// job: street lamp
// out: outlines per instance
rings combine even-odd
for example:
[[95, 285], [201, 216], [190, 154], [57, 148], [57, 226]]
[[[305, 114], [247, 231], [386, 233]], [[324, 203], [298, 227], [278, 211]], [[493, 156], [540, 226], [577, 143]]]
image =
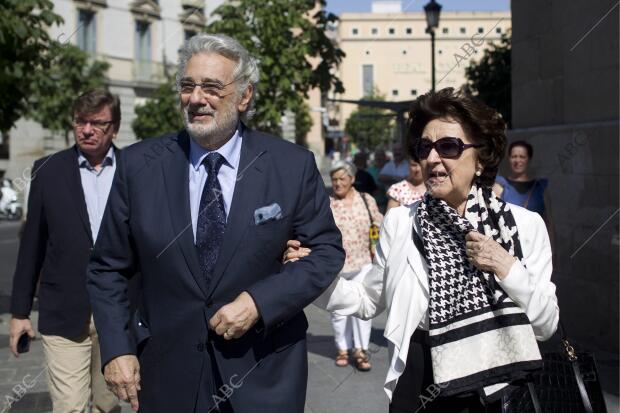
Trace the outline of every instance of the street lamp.
[[439, 19], [440, 13], [442, 6], [434, 1], [436, 0], [432, 0], [424, 6], [424, 10], [426, 15], [427, 25], [426, 32], [431, 35], [431, 46], [432, 86], [431, 90], [434, 92], [435, 90], [435, 30], [439, 24]]

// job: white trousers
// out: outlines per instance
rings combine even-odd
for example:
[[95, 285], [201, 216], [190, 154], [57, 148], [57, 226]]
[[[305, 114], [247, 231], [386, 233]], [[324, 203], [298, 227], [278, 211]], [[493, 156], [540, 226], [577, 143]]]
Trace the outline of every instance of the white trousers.
[[[335, 343], [338, 350], [346, 350], [354, 348], [368, 349], [371, 331], [372, 320], [362, 320], [356, 317], [337, 315], [332, 313], [330, 316], [332, 325], [334, 332]], [[361, 282], [372, 267], [372, 264], [368, 264], [359, 271], [355, 272], [341, 273], [339, 276], [349, 280]]]

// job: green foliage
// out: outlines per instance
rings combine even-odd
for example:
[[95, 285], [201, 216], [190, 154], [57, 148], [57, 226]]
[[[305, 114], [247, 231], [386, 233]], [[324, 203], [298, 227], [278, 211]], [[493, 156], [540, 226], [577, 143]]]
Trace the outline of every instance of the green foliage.
[[295, 142], [300, 145], [307, 146], [306, 137], [309, 131], [311, 130], [313, 123], [312, 119], [310, 115], [310, 107], [304, 100], [299, 108], [294, 111], [295, 115]]
[[472, 61], [469, 67], [466, 68], [466, 77], [468, 80], [465, 89], [478, 97], [488, 105], [499, 111], [510, 128], [511, 122], [511, 39], [510, 32], [503, 35], [499, 44], [491, 44], [489, 48], [485, 50], [483, 55], [479, 62]]
[[169, 77], [166, 82], [157, 88], [152, 96], [152, 98], [143, 105], [136, 107], [135, 111], [136, 117], [132, 123], [132, 128], [135, 134], [138, 139], [143, 139], [151, 137], [155, 137], [181, 129], [183, 126], [182, 118], [180, 114], [179, 98], [175, 88], [175, 82], [174, 77]]
[[[351, 113], [345, 124], [345, 132], [359, 148], [370, 152], [379, 146], [387, 144], [392, 138], [394, 122], [390, 112], [383, 109], [364, 106], [359, 106], [357, 110]], [[373, 100], [384, 101], [385, 97], [375, 92], [371, 95], [363, 97], [366, 100]]]
[[53, 2], [48, 0], [1, 0], [0, 5], [0, 93], [2, 97], [0, 101], [0, 132], [8, 132], [17, 120], [26, 113], [34, 76], [39, 72], [46, 69], [49, 64], [47, 53], [52, 41], [46, 31], [47, 27], [64, 22], [62, 18], [53, 12]]
[[[315, 0], [269, 0], [266, 5], [265, 0], [238, 0], [233, 4], [226, 2], [213, 11], [218, 18], [206, 28], [209, 33], [224, 33], [238, 40], [254, 56], [260, 60], [260, 79], [255, 92], [257, 96], [256, 115], [252, 121], [252, 125], [265, 131], [278, 134], [282, 115], [287, 110], [297, 111], [310, 89], [317, 87], [325, 93], [331, 89], [340, 94], [344, 91], [341, 81], [332, 73], [334, 68], [338, 66], [344, 56], [343, 52], [333, 44], [326, 34], [327, 27], [338, 20], [337, 16], [319, 9], [314, 15], [310, 14], [315, 6]], [[319, 2], [324, 6], [325, 0]]]
[[49, 62], [49, 68], [45, 70], [39, 70], [34, 73], [31, 95], [31, 99], [34, 103], [33, 108], [26, 116], [37, 121], [45, 128], [55, 133], [63, 133], [67, 144], [69, 140], [69, 133], [72, 129], [72, 105], [77, 96], [89, 90], [105, 86], [105, 74], [109, 67], [109, 63], [91, 59], [89, 55], [74, 45], [53, 42], [46, 56]]

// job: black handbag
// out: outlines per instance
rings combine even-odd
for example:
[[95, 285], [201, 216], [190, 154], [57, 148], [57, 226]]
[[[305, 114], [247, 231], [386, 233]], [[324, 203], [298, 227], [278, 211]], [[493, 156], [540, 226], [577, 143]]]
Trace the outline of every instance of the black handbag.
[[568, 340], [561, 322], [559, 326], [562, 339], [562, 351], [542, 353], [543, 365], [542, 369], [531, 374], [527, 384], [515, 388], [504, 393], [501, 400], [503, 413], [521, 413], [525, 412], [542, 413], [606, 413], [607, 411], [594, 356], [591, 352], [576, 352]]

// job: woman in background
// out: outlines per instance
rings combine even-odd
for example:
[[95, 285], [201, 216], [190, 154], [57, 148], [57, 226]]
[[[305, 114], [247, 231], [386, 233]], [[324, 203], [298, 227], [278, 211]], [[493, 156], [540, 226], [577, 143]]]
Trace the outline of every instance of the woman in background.
[[409, 174], [407, 178], [391, 186], [387, 192], [388, 199], [387, 210], [402, 205], [407, 206], [421, 199], [426, 191], [426, 188], [422, 174], [422, 170], [420, 164], [413, 159], [409, 159]]

